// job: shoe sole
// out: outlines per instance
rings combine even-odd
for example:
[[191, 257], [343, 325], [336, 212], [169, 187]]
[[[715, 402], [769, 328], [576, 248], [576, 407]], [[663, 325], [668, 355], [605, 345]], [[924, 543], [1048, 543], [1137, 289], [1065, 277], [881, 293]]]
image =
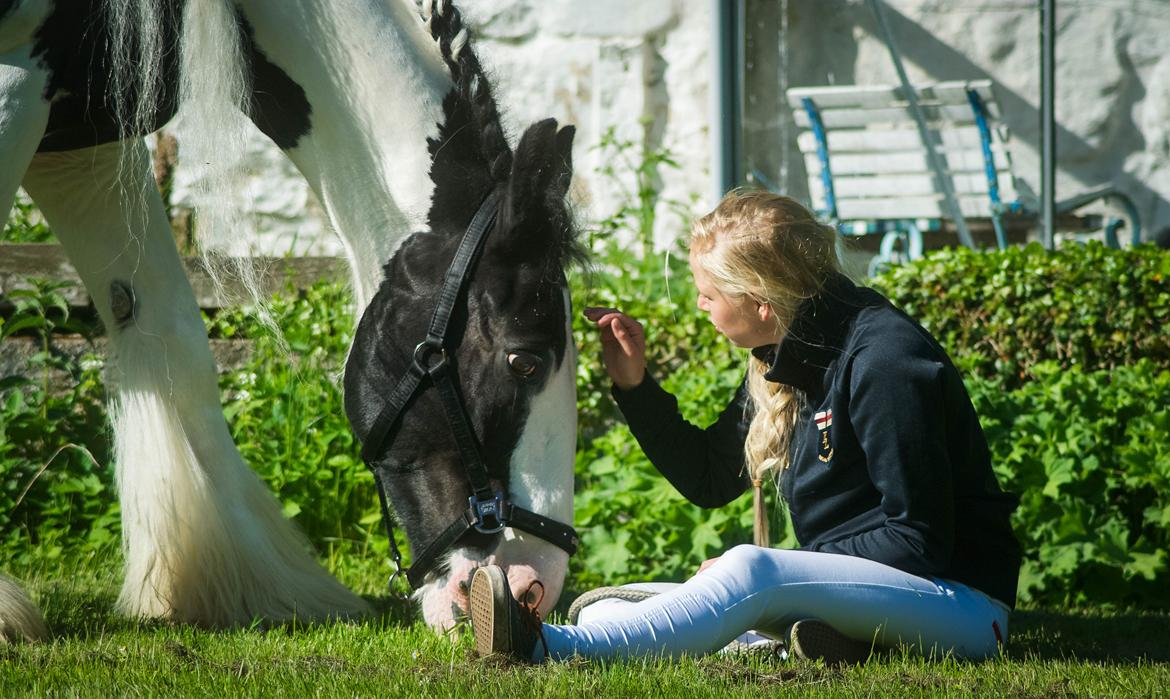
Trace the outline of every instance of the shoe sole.
[[498, 653], [508, 653], [511, 643], [507, 614], [496, 615], [496, 609], [506, 609], [506, 600], [500, 596], [510, 594], [508, 584], [502, 570], [494, 566], [477, 568], [473, 575], [469, 593], [469, 602], [472, 626], [474, 633], [477, 653], [482, 657]]
[[790, 636], [790, 649], [798, 657], [811, 660], [822, 659], [827, 664], [838, 664], [842, 663], [859, 664], [866, 662], [873, 652], [874, 648], [870, 643], [856, 640], [845, 636], [829, 625], [819, 620], [800, 620], [793, 625]]

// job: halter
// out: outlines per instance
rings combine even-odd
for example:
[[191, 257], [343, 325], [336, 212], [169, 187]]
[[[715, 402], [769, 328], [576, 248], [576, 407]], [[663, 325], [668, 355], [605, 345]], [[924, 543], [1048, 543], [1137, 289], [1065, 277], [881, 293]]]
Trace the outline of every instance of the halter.
[[[476, 212], [445, 275], [426, 337], [415, 347], [410, 365], [374, 421], [364, 442], [361, 457], [373, 472], [395, 567], [389, 585], [404, 571], [411, 588], [416, 589], [435, 565], [437, 558], [465, 534], [473, 530], [486, 534], [496, 534], [508, 526], [536, 535], [572, 555], [577, 551], [578, 535], [572, 527], [515, 505], [500, 491], [493, 491], [481, 452], [457, 386], [457, 373], [447, 354], [447, 333], [450, 317], [482, 249], [484, 241], [496, 222], [500, 192], [498, 188], [491, 191]], [[416, 555], [410, 569], [402, 569], [401, 555], [395, 540], [392, 520], [382, 482], [375, 470], [374, 461], [383, 448], [393, 442], [393, 432], [407, 403], [429, 384], [438, 389], [448, 423], [459, 449], [461, 459], [473, 493], [468, 499], [468, 508]]]

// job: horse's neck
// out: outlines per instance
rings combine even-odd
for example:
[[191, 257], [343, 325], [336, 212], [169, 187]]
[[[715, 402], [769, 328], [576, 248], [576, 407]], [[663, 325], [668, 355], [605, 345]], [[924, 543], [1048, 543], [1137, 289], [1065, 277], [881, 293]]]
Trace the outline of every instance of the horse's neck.
[[427, 139], [437, 136], [443, 117], [442, 101], [453, 85], [438, 51], [412, 7], [402, 0], [332, 3], [291, 0], [251, 0], [243, 4], [244, 13], [253, 27], [257, 46], [304, 90], [311, 108], [309, 132], [287, 151], [317, 193], [342, 241], [355, 271], [355, 297], [358, 315], [365, 309], [382, 279], [382, 268], [408, 234], [425, 229], [433, 192]]

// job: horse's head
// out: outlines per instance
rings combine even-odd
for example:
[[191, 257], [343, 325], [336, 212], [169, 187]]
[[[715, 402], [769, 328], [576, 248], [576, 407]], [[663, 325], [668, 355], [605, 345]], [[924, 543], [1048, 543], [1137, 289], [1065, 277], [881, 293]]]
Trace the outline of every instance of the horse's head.
[[[505, 568], [518, 598], [535, 579], [545, 586], [542, 612], [556, 604], [567, 568], [566, 548], [521, 529], [520, 519], [495, 534], [458, 524], [467, 514], [476, 476], [468, 472], [467, 448], [477, 452], [490, 490], [501, 492], [513, 507], [571, 526], [575, 422], [575, 358], [565, 269], [578, 250], [565, 197], [571, 174], [572, 127], [559, 128], [551, 118], [527, 128], [513, 154], [504, 139], [486, 83], [468, 48], [441, 46], [456, 78], [456, 88], [444, 103], [445, 120], [431, 146], [434, 192], [427, 230], [410, 236], [385, 266], [385, 281], [362, 316], [345, 370], [346, 410], [396, 518], [405, 530], [418, 565], [423, 557], [427, 571], [414, 570], [425, 619], [433, 626], [449, 626], [458, 609], [467, 609], [466, 584], [474, 567], [494, 562]], [[452, 309], [442, 353], [430, 352], [421, 361], [415, 347], [427, 336], [445, 277], [471, 221], [490, 194], [497, 213], [478, 259]], [[444, 362], [458, 398], [453, 403], [430, 374], [422, 378], [390, 423], [386, 418], [389, 397], [417, 359], [420, 370]], [[461, 405], [473, 438], [457, 440], [460, 420], [450, 417]], [[454, 530], [459, 536], [447, 546], [439, 543]], [[422, 555], [432, 545], [441, 550], [434, 556]]]

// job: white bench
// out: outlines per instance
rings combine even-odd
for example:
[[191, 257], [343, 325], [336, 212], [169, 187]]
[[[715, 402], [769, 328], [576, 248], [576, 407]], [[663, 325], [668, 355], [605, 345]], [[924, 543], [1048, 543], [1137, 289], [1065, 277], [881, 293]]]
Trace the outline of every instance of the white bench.
[[[870, 267], [920, 256], [923, 248], [923, 234], [956, 227], [944, 191], [949, 182], [963, 219], [973, 231], [994, 231], [996, 243], [1002, 248], [1008, 244], [1008, 232], [1034, 227], [1038, 216], [1035, 199], [1022, 196], [1012, 171], [1007, 129], [998, 123], [1000, 114], [989, 79], [914, 85], [914, 90], [946, 182], [941, 182], [932, 165], [902, 86], [842, 86], [790, 88], [786, 94], [800, 132], [797, 140], [806, 166], [812, 207], [847, 236], [883, 234], [879, 254]], [[1107, 186], [1055, 204], [1062, 228], [1103, 230], [1106, 242], [1117, 247], [1117, 230], [1124, 225], [1123, 219], [1099, 216], [1070, 216], [1071, 212], [1097, 199], [1114, 198], [1126, 211], [1133, 241], [1140, 241], [1140, 223], [1131, 200]]]

